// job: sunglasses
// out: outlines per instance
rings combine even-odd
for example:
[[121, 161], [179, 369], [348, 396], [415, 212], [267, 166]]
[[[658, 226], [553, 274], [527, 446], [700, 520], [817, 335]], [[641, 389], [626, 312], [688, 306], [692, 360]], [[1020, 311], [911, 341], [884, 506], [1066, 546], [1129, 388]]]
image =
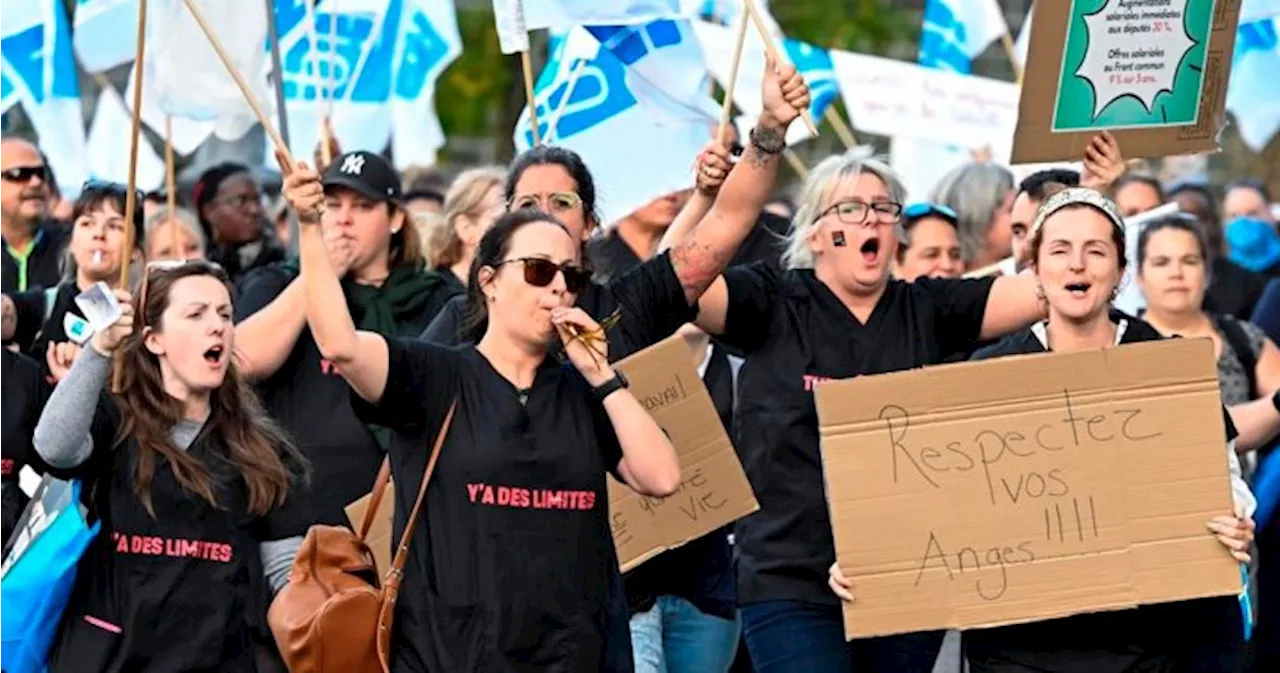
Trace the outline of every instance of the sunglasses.
[[43, 181], [48, 181], [48, 170], [46, 166], [28, 166], [24, 167], [16, 167], [5, 170], [0, 174], [5, 181], [16, 183], [29, 183], [33, 178], [38, 177]]
[[913, 220], [932, 215], [936, 215], [952, 221], [954, 223], [958, 221], [958, 215], [953, 209], [943, 204], [924, 202], [918, 202], [906, 206], [903, 210], [903, 215], [906, 219]]
[[514, 197], [509, 204], [510, 210], [541, 209], [551, 213], [559, 213], [574, 210], [583, 202], [578, 194], [571, 192], [555, 192], [548, 194], [530, 194]]
[[511, 263], [519, 263], [523, 264], [525, 282], [534, 287], [546, 287], [554, 281], [557, 272], [561, 273], [564, 278], [566, 291], [576, 294], [591, 281], [591, 272], [583, 267], [567, 263], [563, 264], [557, 264], [547, 259], [541, 258], [527, 257], [505, 260], [494, 266], [500, 266]]

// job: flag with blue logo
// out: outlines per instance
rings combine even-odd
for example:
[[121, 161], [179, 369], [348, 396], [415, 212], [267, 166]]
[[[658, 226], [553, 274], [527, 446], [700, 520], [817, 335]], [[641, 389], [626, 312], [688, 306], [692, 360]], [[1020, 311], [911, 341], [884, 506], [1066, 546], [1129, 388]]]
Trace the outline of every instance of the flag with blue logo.
[[527, 30], [550, 28], [569, 28], [575, 26], [610, 26], [642, 24], [662, 19], [675, 19], [684, 18], [680, 0], [523, 0], [524, 14]]
[[61, 0], [24, 0], [20, 2], [9, 1], [0, 6], [0, 51], [3, 61], [0, 95], [6, 109], [13, 104], [21, 103], [35, 129], [41, 150], [45, 153], [59, 180], [59, 186], [66, 194], [75, 194], [87, 176], [84, 157], [85, 128], [68, 20]]
[[1235, 48], [1226, 98], [1226, 108], [1233, 114], [1242, 139], [1254, 152], [1260, 152], [1280, 129], [1280, 88], [1277, 84], [1276, 72], [1280, 72], [1280, 16], [1276, 16], [1238, 24]]
[[997, 0], [928, 0], [924, 12], [918, 61], [921, 65], [964, 73], [970, 73], [972, 59], [986, 49], [992, 42], [1009, 31]]
[[[603, 223], [608, 224], [628, 215], [654, 198], [693, 186], [691, 169], [694, 158], [710, 137], [715, 114], [700, 114], [698, 110], [719, 110], [704, 92], [699, 99], [675, 99], [649, 79], [664, 69], [664, 52], [683, 53], [678, 44], [671, 44], [668, 21], [624, 29], [640, 33], [640, 40], [621, 35], [614, 29], [599, 31], [615, 48], [606, 48], [588, 28], [575, 27], [549, 60], [536, 85], [535, 94], [541, 136], [547, 143], [563, 146], [580, 154], [594, 175]], [[524, 151], [533, 145], [527, 106], [514, 131], [516, 151]]]
[[345, 150], [382, 151], [392, 139], [396, 163], [400, 168], [411, 163], [431, 163], [444, 138], [434, 111], [434, 86], [441, 73], [462, 51], [453, 4], [439, 0], [344, 0], [321, 3], [316, 10], [314, 31], [308, 23], [306, 0], [277, 0], [275, 7], [280, 43], [286, 110], [289, 118], [291, 151], [296, 157], [310, 158], [317, 143], [321, 116], [330, 113], [334, 132]]
[[434, 95], [438, 79], [445, 69], [462, 53], [463, 47], [453, 3], [442, 0], [415, 0], [407, 6], [402, 21], [398, 47], [394, 58], [395, 74], [392, 102], [393, 127], [392, 154], [396, 167], [402, 168], [412, 165], [430, 165], [435, 163], [436, 153], [445, 143], [446, 139], [435, 108]]
[[75, 52], [83, 68], [89, 72], [102, 72], [133, 61], [135, 54], [137, 28], [138, 0], [77, 0], [74, 21], [73, 41]]
[[[821, 120], [828, 107], [841, 95], [833, 64], [828, 51], [810, 44], [785, 37], [780, 42], [786, 57], [804, 77], [810, 88], [811, 99], [810, 114], [816, 120]], [[734, 91], [734, 101], [748, 118], [752, 118], [762, 110], [762, 86], [766, 59], [763, 42], [755, 28], [748, 26]], [[705, 65], [722, 86], [727, 88], [736, 37], [736, 29], [707, 22], [694, 22], [694, 29], [705, 56]], [[808, 130], [801, 124], [793, 124], [788, 130], [787, 139], [790, 144], [809, 139]]]

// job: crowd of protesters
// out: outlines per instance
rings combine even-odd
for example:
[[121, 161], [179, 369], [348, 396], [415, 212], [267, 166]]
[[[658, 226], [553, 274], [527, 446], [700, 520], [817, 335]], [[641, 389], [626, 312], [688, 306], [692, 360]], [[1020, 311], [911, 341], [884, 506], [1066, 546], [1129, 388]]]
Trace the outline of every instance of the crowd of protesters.
[[[1007, 167], [976, 161], [948, 173], [925, 200], [911, 201], [890, 166], [852, 153], [826, 158], [791, 192], [776, 185], [786, 129], [809, 104], [809, 89], [791, 67], [766, 70], [762, 110], [744, 141], [709, 142], [695, 164], [694, 188], [655, 199], [617, 222], [599, 222], [592, 167], [563, 147], [536, 146], [505, 166], [472, 167], [451, 179], [398, 173], [375, 151], [336, 152], [327, 166], [282, 161], [283, 191], [270, 205], [252, 171], [236, 163], [209, 167], [174, 208], [163, 195], [138, 195], [133, 221], [126, 221], [126, 187], [90, 182], [66, 205], [37, 146], [16, 137], [0, 142], [0, 211], [3, 227], [4, 534], [7, 539], [28, 498], [18, 483], [23, 471], [85, 480], [85, 506], [105, 525], [85, 555], [50, 658], [50, 671], [283, 671], [265, 618], [311, 524], [348, 525], [345, 507], [368, 492], [384, 458], [389, 456], [397, 504], [413, 502], [436, 435], [446, 436], [420, 524], [413, 529], [392, 636], [392, 671], [932, 671], [945, 638], [942, 631], [845, 641], [840, 602], [857, 600], [857, 588], [836, 567], [810, 377], [845, 378], [1004, 355], [1103, 348], [1175, 336], [1206, 336], [1215, 343], [1227, 434], [1218, 449], [1231, 476], [1235, 509], [1206, 522], [1207, 532], [1251, 574], [1250, 596], [1203, 599], [963, 633], [965, 664], [975, 671], [1280, 671], [1280, 550], [1274, 519], [1255, 536], [1253, 478], [1280, 428], [1280, 352], [1265, 325], [1280, 323], [1280, 237], [1272, 198], [1258, 183], [1168, 184], [1128, 168], [1115, 137], [1097, 135], [1081, 155], [1083, 171], [1053, 168], [1017, 180]], [[680, 468], [672, 444], [610, 364], [677, 334], [682, 335], [760, 503], [759, 512], [621, 573], [609, 529], [606, 473], [640, 494], [662, 497], [680, 486]], [[572, 508], [493, 507], [473, 490], [478, 483], [575, 494]], [[123, 314], [113, 326], [95, 331], [74, 298], [102, 281], [114, 287]], [[1147, 305], [1143, 315], [1124, 314], [1112, 304], [1126, 268], [1132, 268]], [[1124, 219], [1176, 201], [1181, 213], [1148, 223], [1129, 259]], [[109, 387], [113, 358], [122, 363], [121, 386]]]

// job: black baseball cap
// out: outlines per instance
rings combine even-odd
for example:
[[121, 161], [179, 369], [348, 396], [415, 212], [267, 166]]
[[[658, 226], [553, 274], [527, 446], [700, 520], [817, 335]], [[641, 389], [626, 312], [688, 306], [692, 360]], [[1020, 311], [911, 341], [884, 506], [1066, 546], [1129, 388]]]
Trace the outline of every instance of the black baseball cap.
[[389, 162], [380, 155], [366, 151], [351, 151], [343, 154], [332, 161], [323, 175], [323, 186], [327, 189], [338, 186], [349, 188], [368, 198], [395, 203], [399, 203], [401, 199], [401, 189], [398, 175]]

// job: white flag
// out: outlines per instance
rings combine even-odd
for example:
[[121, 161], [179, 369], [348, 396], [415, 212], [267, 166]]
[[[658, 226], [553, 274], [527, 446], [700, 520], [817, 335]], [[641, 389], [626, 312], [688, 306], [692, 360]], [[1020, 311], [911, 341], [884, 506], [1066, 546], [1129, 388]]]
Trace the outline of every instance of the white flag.
[[[114, 88], [106, 87], [100, 93], [87, 141], [87, 155], [91, 177], [96, 179], [124, 183], [128, 181], [132, 116], [118, 92]], [[162, 186], [165, 176], [165, 165], [144, 135], [139, 138], [139, 150], [136, 171], [136, 183], [138, 188], [147, 191], [158, 189]]]

